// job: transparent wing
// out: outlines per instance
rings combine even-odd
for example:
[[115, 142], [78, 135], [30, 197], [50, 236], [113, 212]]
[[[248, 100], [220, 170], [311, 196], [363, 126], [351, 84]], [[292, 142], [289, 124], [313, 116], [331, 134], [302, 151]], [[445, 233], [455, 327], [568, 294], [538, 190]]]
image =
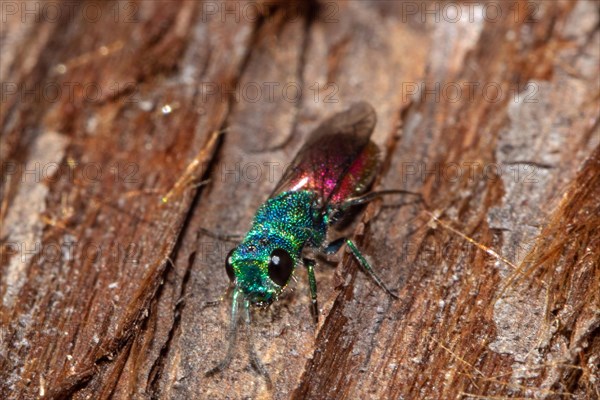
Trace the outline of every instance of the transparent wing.
[[373, 144], [369, 146], [371, 134], [376, 124], [376, 113], [372, 106], [364, 101], [354, 104], [348, 109], [330, 117], [311, 133], [305, 143], [284, 173], [282, 178], [271, 195], [273, 197], [284, 191], [311, 190], [315, 192], [325, 207], [331, 200], [340, 201], [350, 193], [339, 193], [341, 187], [346, 192], [348, 185], [342, 184], [349, 173], [355, 174], [356, 178], [351, 181], [360, 180], [360, 176], [367, 174], [372, 175], [370, 171], [361, 171], [361, 164], [371, 169], [371, 163], [364, 160], [369, 161], [376, 156], [376, 152], [372, 151]]

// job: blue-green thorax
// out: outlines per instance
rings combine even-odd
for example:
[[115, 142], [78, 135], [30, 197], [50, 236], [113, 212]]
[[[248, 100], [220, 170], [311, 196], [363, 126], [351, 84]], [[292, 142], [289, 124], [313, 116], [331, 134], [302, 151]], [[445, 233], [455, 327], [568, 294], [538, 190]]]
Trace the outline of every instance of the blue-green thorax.
[[251, 228], [241, 243], [229, 255], [227, 261], [233, 268], [236, 287], [242, 291], [247, 299], [255, 305], [265, 306], [276, 300], [287, 283], [287, 279], [272, 279], [283, 271], [276, 271], [281, 266], [273, 264], [273, 260], [279, 261], [280, 257], [273, 258], [273, 254], [281, 254], [282, 249], [290, 255], [288, 261], [294, 264], [290, 267], [290, 274], [301, 258], [302, 251], [305, 246], [316, 247], [320, 246], [325, 239], [327, 227], [327, 215], [313, 205], [314, 193], [310, 191], [297, 191], [295, 192], [284, 192], [275, 197], [268, 200], [259, 208], [254, 218]]

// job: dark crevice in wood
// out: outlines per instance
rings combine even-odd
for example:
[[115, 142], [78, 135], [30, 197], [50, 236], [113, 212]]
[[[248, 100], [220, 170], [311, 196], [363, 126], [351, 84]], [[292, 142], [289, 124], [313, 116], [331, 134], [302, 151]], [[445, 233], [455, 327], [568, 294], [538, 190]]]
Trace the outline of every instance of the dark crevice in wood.
[[[132, 341], [135, 340], [148, 317], [143, 315], [140, 311], [123, 330], [121, 335], [112, 339], [108, 349], [95, 361], [95, 365], [101, 369], [103, 365], [112, 364], [115, 356], [120, 354], [124, 348], [131, 347]], [[171, 262], [176, 262], [182, 241], [194, 211], [194, 206], [200, 199], [202, 190], [196, 190], [194, 197], [182, 221], [182, 225], [176, 237], [172, 250], [167, 259], [162, 261], [164, 265], [160, 274], [157, 279], [164, 281], [168, 269], [167, 265]], [[149, 303], [157, 297], [161, 285], [157, 284], [154, 287], [154, 291], [146, 296]], [[140, 310], [145, 309], [149, 309], [149, 304], [139, 306]]]
[[[180, 328], [181, 314], [185, 307], [185, 303], [184, 299], [188, 290], [188, 286], [190, 279], [196, 256], [195, 250], [189, 255], [186, 269], [181, 284], [181, 290], [179, 294], [179, 300], [175, 306], [173, 322], [167, 336], [166, 340], [159, 353], [159, 357], [154, 362], [150, 369], [150, 371], [146, 385], [146, 393], [150, 394], [151, 398], [160, 398], [160, 379], [164, 369], [165, 363], [168, 359], [167, 355], [171, 350], [172, 343]], [[156, 297], [160, 299], [160, 292]]]

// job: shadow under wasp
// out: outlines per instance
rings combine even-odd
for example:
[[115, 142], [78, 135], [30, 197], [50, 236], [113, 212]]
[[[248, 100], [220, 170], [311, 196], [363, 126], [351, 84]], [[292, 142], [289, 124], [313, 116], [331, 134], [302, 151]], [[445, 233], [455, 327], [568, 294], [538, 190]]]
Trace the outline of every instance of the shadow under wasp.
[[[386, 194], [410, 194], [421, 198], [418, 194], [402, 190], [391, 190], [366, 192], [375, 176], [379, 162], [377, 146], [369, 139], [376, 124], [376, 113], [372, 106], [365, 102], [358, 102], [347, 109], [328, 118], [311, 133], [267, 201], [258, 208], [249, 231], [238, 245], [230, 251], [226, 258], [225, 269], [232, 285], [231, 319], [228, 331], [228, 348], [224, 359], [205, 374], [210, 376], [225, 369], [231, 362], [236, 342], [238, 322], [241, 308], [245, 324], [250, 325], [250, 306], [265, 308], [277, 300], [286, 287], [297, 266], [302, 265], [307, 269], [313, 317], [318, 322], [317, 284], [314, 271], [317, 254], [334, 254], [345, 244], [365, 272], [391, 297], [397, 298], [376, 274], [370, 264], [351, 239], [344, 237], [328, 242], [328, 230], [353, 208]], [[251, 364], [271, 384], [268, 373], [250, 343], [249, 349]]]

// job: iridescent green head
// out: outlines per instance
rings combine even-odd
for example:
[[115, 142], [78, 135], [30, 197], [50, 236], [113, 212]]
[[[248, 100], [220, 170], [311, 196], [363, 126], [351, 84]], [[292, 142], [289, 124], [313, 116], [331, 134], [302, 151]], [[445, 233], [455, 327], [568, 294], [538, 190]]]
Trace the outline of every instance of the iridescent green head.
[[271, 245], [271, 241], [265, 237], [255, 241], [251, 239], [245, 241], [229, 253], [226, 260], [226, 271], [230, 279], [252, 304], [261, 307], [266, 307], [276, 300], [279, 295], [287, 284], [292, 274], [296, 262], [289, 252], [275, 244]]
[[265, 307], [275, 301], [287, 284], [301, 255], [303, 247], [308, 243], [318, 246], [324, 239], [326, 228], [325, 221], [315, 217], [315, 210], [312, 206], [313, 193], [305, 191], [286, 192], [268, 200], [258, 209], [250, 229], [242, 243], [229, 253], [226, 260], [226, 272], [236, 288], [244, 293], [244, 297], [254, 305]]

